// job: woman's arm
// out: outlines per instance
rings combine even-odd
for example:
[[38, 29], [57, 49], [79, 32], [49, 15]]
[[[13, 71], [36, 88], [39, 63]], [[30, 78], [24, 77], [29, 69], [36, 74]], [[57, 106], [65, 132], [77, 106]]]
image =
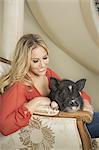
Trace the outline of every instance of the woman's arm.
[[34, 99], [29, 102], [24, 104], [24, 105], [31, 113], [32, 114], [48, 115], [53, 116], [57, 115], [59, 113], [58, 106], [58, 105], [54, 100], [52, 103], [48, 97], [35, 97]]
[[15, 84], [4, 93], [0, 98], [0, 133], [1, 131], [4, 135], [8, 135], [16, 131], [25, 126], [29, 123], [29, 119], [31, 118], [31, 114], [25, 106], [24, 108], [24, 103], [26, 102], [26, 98], [24, 93], [24, 89], [23, 86], [20, 85], [16, 83], [17, 84]]
[[20, 84], [16, 84], [14, 85], [0, 97], [0, 132], [4, 134], [4, 135], [8, 135], [14, 132], [27, 125], [28, 125], [30, 118], [33, 113], [42, 114], [42, 111], [47, 116], [49, 112], [53, 113], [50, 115], [55, 115], [60, 111], [53, 111], [50, 104], [50, 99], [46, 97], [36, 97], [32, 100], [28, 102], [27, 102], [25, 94], [25, 87]]
[[84, 106], [83, 110], [85, 111], [89, 111], [92, 115], [93, 113], [93, 106], [91, 104], [91, 99], [89, 95], [87, 95], [87, 93], [83, 91], [82, 90], [81, 94], [82, 98], [83, 96]]
[[24, 105], [30, 112], [32, 114], [37, 111], [39, 111], [40, 107], [43, 106], [50, 106], [50, 99], [47, 97], [36, 97], [34, 98], [30, 101], [29, 102], [24, 104]]
[[92, 115], [94, 111], [93, 112], [93, 107], [92, 106], [89, 102], [85, 100], [84, 102], [84, 106], [83, 110], [85, 111], [89, 111]]

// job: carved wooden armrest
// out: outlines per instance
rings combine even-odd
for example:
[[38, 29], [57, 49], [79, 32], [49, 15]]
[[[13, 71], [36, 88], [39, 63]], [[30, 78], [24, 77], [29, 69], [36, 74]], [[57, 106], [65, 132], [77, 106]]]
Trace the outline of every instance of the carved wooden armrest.
[[87, 111], [80, 111], [76, 112], [70, 112], [72, 113], [64, 112], [59, 112], [59, 115], [58, 113], [57, 117], [70, 118], [77, 118], [77, 120], [81, 120], [86, 123], [90, 123], [91, 122], [93, 117], [91, 113]]

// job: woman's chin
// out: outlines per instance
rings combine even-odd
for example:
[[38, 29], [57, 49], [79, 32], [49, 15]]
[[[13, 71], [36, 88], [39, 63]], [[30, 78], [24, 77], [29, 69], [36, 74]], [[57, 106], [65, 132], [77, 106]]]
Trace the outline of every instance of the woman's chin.
[[35, 75], [40, 76], [44, 76], [46, 73], [46, 71], [42, 71], [42, 72], [35, 73]]
[[40, 70], [39, 75], [45, 75], [46, 74], [46, 70], [42, 71], [41, 72]]

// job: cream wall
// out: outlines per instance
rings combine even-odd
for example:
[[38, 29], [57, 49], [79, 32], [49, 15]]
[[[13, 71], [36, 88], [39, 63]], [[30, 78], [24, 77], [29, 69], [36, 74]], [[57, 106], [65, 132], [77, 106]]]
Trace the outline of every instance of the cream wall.
[[3, 5], [2, 0], [0, 0], [0, 55], [2, 55], [1, 45], [2, 35], [2, 28], [3, 16]]
[[63, 78], [73, 79], [75, 81], [81, 78], [86, 78], [87, 80], [85, 90], [88, 92], [92, 99], [92, 102], [96, 111], [99, 111], [99, 107], [98, 103], [99, 95], [98, 88], [99, 90], [99, 76], [91, 72], [79, 64], [70, 57], [55, 45], [47, 36], [43, 31], [40, 26], [36, 21], [34, 17], [31, 14], [31, 13], [26, 5], [25, 6], [25, 12], [24, 29], [24, 33], [36, 33], [41, 35], [47, 44], [49, 48], [50, 52], [50, 64], [49, 66]]

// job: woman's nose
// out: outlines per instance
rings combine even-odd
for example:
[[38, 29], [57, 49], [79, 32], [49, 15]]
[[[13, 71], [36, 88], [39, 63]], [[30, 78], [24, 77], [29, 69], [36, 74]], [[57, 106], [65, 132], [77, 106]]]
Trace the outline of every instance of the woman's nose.
[[45, 67], [45, 62], [42, 60], [40, 63], [40, 65], [42, 68]]

